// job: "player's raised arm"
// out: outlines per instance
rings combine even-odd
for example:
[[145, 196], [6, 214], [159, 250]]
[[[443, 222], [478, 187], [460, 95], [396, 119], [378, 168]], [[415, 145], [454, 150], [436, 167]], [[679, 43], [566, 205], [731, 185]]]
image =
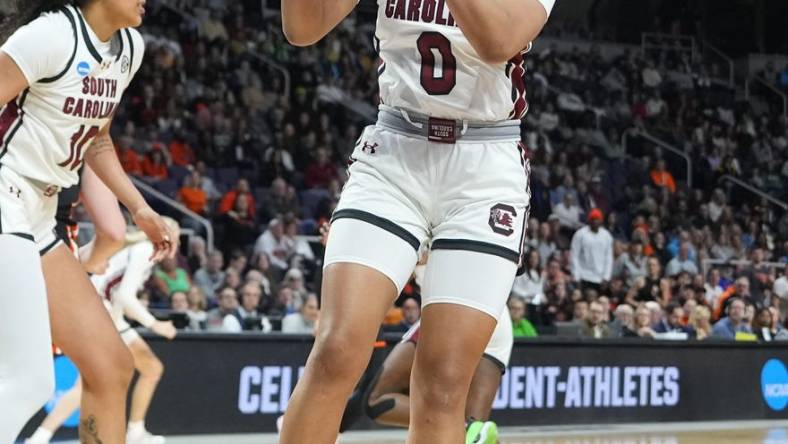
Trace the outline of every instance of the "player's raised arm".
[[453, 16], [461, 29], [482, 60], [488, 63], [504, 63], [516, 55], [538, 36], [546, 22], [555, 0], [446, 0]]
[[282, 0], [282, 15], [283, 32], [290, 43], [297, 46], [309, 46], [319, 41], [355, 8], [359, 0]]

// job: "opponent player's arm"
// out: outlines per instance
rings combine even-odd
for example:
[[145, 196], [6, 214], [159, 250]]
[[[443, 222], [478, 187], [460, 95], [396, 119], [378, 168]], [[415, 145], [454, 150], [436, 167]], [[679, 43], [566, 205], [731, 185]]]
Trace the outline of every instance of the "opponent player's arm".
[[131, 247], [129, 261], [121, 281], [113, 296], [113, 303], [118, 303], [123, 309], [125, 315], [162, 336], [172, 339], [177, 332], [170, 322], [159, 322], [137, 298], [137, 292], [143, 285], [149, 269], [152, 265], [149, 260], [149, 256], [153, 253], [153, 245], [149, 242], [144, 242]]
[[96, 175], [89, 166], [85, 166], [82, 175], [82, 201], [95, 227], [96, 235], [91, 242], [90, 253], [84, 265], [87, 270], [93, 270], [106, 262], [123, 247], [126, 233], [126, 223], [118, 205], [117, 199], [112, 192]]
[[546, 22], [555, 0], [446, 0], [453, 16], [461, 30], [478, 54], [485, 62], [493, 64], [506, 62], [528, 46], [539, 34]]
[[282, 21], [283, 31], [288, 41], [295, 46], [309, 46], [319, 41], [350, 13], [357, 6], [358, 0], [283, 0], [281, 5], [282, 11]]
[[27, 80], [23, 73], [13, 59], [4, 52], [0, 50], [0, 107], [2, 107], [19, 95], [28, 85]]
[[102, 181], [131, 213], [135, 222], [148, 236], [153, 243], [155, 248], [152, 260], [159, 260], [166, 256], [174, 256], [177, 251], [178, 240], [160, 216], [152, 210], [143, 197], [133, 184], [123, 169], [117, 156], [109, 131], [110, 124], [107, 124], [99, 133], [85, 154], [85, 161]]

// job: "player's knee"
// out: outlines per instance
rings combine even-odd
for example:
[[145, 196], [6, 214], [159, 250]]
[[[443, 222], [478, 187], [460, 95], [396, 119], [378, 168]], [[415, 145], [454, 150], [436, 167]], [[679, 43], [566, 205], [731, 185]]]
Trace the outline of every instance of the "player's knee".
[[327, 334], [317, 338], [313, 359], [314, 367], [321, 379], [329, 383], [342, 383], [349, 382], [354, 384], [358, 378], [358, 374], [363, 368], [365, 364], [363, 357], [364, 344], [356, 344], [357, 340], [348, 334], [337, 332], [337, 334]]
[[146, 364], [144, 370], [140, 372], [144, 376], [150, 379], [158, 380], [163, 376], [164, 370], [164, 366], [162, 362], [156, 357], [152, 356]]
[[422, 364], [420, 369], [413, 370], [415, 372], [412, 392], [418, 393], [417, 401], [427, 404], [429, 408], [438, 411], [450, 408], [454, 408], [462, 405], [467, 393], [469, 381], [467, 375], [455, 365], [444, 363], [440, 365]]

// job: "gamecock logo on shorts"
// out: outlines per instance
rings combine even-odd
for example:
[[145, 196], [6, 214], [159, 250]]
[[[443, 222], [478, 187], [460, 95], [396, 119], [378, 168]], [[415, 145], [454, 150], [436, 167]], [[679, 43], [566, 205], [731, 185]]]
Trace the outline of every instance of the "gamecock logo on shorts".
[[517, 213], [514, 207], [504, 204], [497, 204], [491, 208], [488, 224], [494, 232], [506, 236], [510, 236], [514, 231], [514, 222], [517, 216]]

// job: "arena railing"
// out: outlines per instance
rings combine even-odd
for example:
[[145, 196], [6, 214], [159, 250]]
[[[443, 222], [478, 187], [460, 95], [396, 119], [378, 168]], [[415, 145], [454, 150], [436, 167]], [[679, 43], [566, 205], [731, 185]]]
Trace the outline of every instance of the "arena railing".
[[788, 203], [772, 196], [765, 192], [737, 178], [730, 175], [724, 175], [717, 181], [721, 183], [727, 181], [746, 190], [747, 191], [756, 195], [764, 199], [770, 203], [780, 208], [784, 211], [788, 210]]
[[771, 96], [776, 96], [782, 103], [782, 116], [788, 116], [788, 96], [773, 85], [758, 75], [748, 76], [745, 82], [745, 98], [748, 102], [751, 100], [752, 92], [752, 84], [756, 83], [763, 87], [773, 95]]
[[[722, 268], [729, 267], [734, 269], [740, 269], [751, 264], [752, 262], [748, 260], [732, 260], [710, 259], [703, 259], [701, 262], [701, 271], [704, 276], [708, 276], [708, 272], [713, 268]], [[777, 270], [784, 269], [787, 265], [781, 262], [765, 262], [765, 261], [758, 264], [760, 265]]]
[[735, 88], [735, 80], [734, 76], [735, 72], [734, 65], [734, 61], [726, 54], [721, 50], [704, 39], [703, 42], [702, 40], [704, 57], [707, 57], [705, 53], [709, 52], [713, 53], [717, 57], [723, 60], [727, 64], [728, 68], [728, 84], [731, 88]]
[[688, 154], [661, 139], [654, 136], [643, 130], [635, 128], [630, 128], [622, 133], [621, 142], [625, 155], [629, 156], [627, 148], [628, 139], [631, 137], [639, 137], [644, 139], [684, 159], [686, 164], [686, 182], [688, 188], [692, 188], [692, 159]]
[[211, 222], [207, 219], [192, 211], [185, 206], [147, 184], [139, 179], [129, 176], [132, 181], [142, 192], [155, 198], [169, 208], [195, 221], [204, 227], [206, 238], [206, 247], [208, 252], [212, 252], [214, 248], [214, 231]]

